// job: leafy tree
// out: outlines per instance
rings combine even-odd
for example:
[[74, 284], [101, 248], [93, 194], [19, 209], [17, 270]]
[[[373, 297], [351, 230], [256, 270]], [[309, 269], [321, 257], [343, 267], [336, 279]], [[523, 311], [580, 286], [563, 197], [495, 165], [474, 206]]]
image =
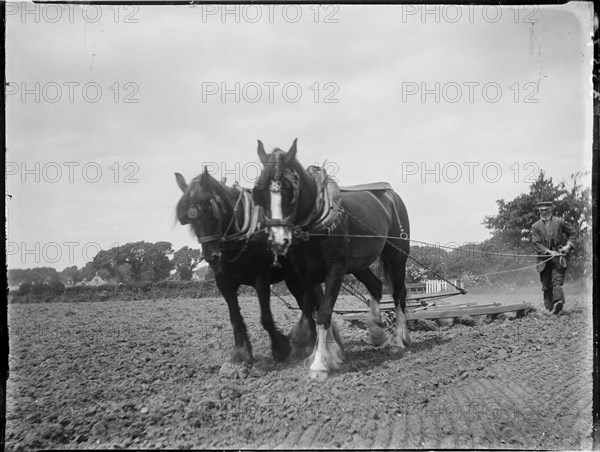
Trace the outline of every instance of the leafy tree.
[[26, 281], [20, 284], [18, 289], [18, 293], [22, 295], [27, 295], [31, 293], [33, 286], [32, 282]]
[[57, 295], [63, 294], [65, 291], [65, 285], [61, 282], [58, 280], [54, 280], [44, 285], [46, 288], [48, 294]]
[[202, 259], [202, 254], [200, 250], [196, 249], [192, 249], [187, 246], [185, 246], [175, 252], [173, 258], [172, 262], [181, 281], [190, 281], [192, 278], [194, 270], [201, 261]]
[[146, 244], [146, 252], [143, 258], [143, 268], [148, 269], [147, 274], [151, 276], [145, 281], [160, 281], [168, 278], [174, 266], [168, 255], [173, 254], [172, 244], [169, 242], [161, 241], [154, 244]]
[[117, 270], [118, 264], [117, 260], [118, 254], [118, 248], [112, 248], [108, 250], [100, 250], [96, 255], [92, 261], [85, 266], [82, 272], [84, 275], [86, 280], [90, 280], [94, 277], [96, 273], [103, 279], [107, 281], [111, 280], [120, 282], [122, 281], [118, 276]]
[[67, 284], [77, 284], [83, 280], [83, 274], [81, 270], [76, 266], [67, 267], [60, 272], [60, 279], [62, 283]]
[[83, 280], [88, 281], [93, 278], [96, 272], [97, 271], [93, 261], [89, 261], [91, 262], [87, 262], [85, 266], [81, 269]]
[[124, 264], [119, 264], [115, 266], [114, 273], [115, 273], [114, 282], [117, 283], [121, 282], [124, 283], [132, 283], [133, 281], [131, 270], [131, 266], [126, 263]]
[[204, 281], [207, 282], [214, 282], [215, 280], [215, 275], [213, 270], [208, 265], [204, 274]]
[[25, 283], [39, 284], [55, 282], [60, 280], [60, 277], [56, 269], [49, 267], [35, 267], [37, 268], [25, 269], [9, 269], [7, 276], [10, 285], [19, 285]]
[[485, 217], [483, 223], [486, 228], [491, 229], [494, 240], [509, 249], [523, 249], [531, 240], [531, 227], [539, 217], [537, 210], [537, 201], [545, 199], [554, 201], [554, 215], [565, 218], [575, 229], [578, 233], [574, 251], [571, 255], [571, 271], [567, 274], [575, 277], [584, 275], [589, 266], [591, 246], [591, 190], [582, 186], [578, 181], [587, 173], [579, 172], [571, 175], [568, 181], [563, 181], [556, 184], [541, 171], [537, 179], [530, 187], [529, 193], [521, 194], [511, 201], [497, 200], [498, 214]]
[[199, 266], [195, 272], [199, 279], [199, 280], [203, 281], [205, 278], [205, 276], [210, 267], [207, 265], [203, 266]]
[[111, 279], [117, 282], [137, 282], [146, 281], [153, 282], [167, 279], [174, 265], [168, 257], [173, 252], [171, 243], [163, 241], [155, 243], [141, 242], [131, 242], [124, 245], [106, 250], [102, 250], [93, 258], [91, 269], [97, 271], [102, 278]]
[[14, 286], [18, 286], [29, 282], [28, 271], [29, 273], [30, 269], [8, 269], [7, 273], [7, 277], [9, 285]]
[[34, 283], [26, 282], [22, 284], [19, 288], [18, 293], [20, 295], [30, 295], [43, 296], [60, 295], [65, 292], [65, 285], [58, 280], [53, 280], [49, 282], [39, 283]]
[[436, 279], [445, 278], [446, 270], [444, 259], [447, 253], [445, 250], [439, 247], [425, 246], [411, 246], [406, 271], [407, 282], [411, 283], [424, 281], [430, 279]]
[[531, 257], [535, 252], [531, 243], [524, 243], [519, 247], [512, 247], [492, 238], [479, 243], [466, 244], [448, 252], [444, 259], [445, 264], [448, 269], [448, 277], [461, 279], [467, 286], [476, 283], [508, 282], [512, 284], [525, 284], [531, 280], [531, 272], [508, 272], [508, 270], [518, 270], [536, 263], [535, 258]]

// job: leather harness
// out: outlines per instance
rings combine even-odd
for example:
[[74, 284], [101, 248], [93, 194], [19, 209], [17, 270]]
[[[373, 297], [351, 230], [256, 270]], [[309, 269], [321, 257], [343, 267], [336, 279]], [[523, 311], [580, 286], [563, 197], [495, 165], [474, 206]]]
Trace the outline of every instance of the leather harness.
[[[282, 219], [265, 218], [265, 225], [269, 227], [274, 226], [286, 226], [292, 228], [294, 236], [307, 238], [307, 233], [316, 232], [331, 231], [339, 222], [342, 211], [340, 190], [336, 182], [328, 176], [324, 169], [317, 166], [310, 166], [306, 170], [317, 185], [317, 196], [310, 212], [300, 223], [294, 224], [295, 217], [297, 213], [300, 183], [300, 175], [294, 170], [289, 169], [285, 171], [283, 177], [292, 185], [292, 212], [286, 217]], [[269, 189], [272, 194], [281, 191], [282, 182], [278, 180], [272, 180]]]

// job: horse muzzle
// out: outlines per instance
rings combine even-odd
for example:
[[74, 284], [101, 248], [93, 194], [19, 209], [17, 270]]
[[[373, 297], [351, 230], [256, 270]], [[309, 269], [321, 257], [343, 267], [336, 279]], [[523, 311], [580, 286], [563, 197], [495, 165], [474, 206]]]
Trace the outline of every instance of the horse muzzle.
[[204, 258], [209, 265], [216, 265], [220, 262], [221, 253], [217, 251], [213, 251], [205, 255]]
[[266, 219], [265, 224], [268, 228], [269, 233], [268, 242], [273, 252], [280, 256], [284, 256], [287, 252], [292, 243], [292, 228], [289, 219], [286, 218], [282, 219], [270, 219]]
[[290, 229], [278, 226], [276, 227], [271, 227], [270, 230], [268, 242], [271, 248], [277, 255], [281, 256], [285, 256], [290, 247], [292, 243], [292, 235]]

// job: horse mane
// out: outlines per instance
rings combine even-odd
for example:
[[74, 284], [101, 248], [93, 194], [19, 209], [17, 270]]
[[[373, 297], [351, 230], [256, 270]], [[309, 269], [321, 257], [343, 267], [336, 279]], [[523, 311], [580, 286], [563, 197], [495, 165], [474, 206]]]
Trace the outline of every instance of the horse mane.
[[193, 179], [190, 187], [190, 189], [195, 182], [194, 188], [200, 186], [204, 191], [209, 193], [213, 195], [219, 196], [223, 201], [230, 201], [233, 195], [233, 188], [229, 187], [224, 183], [218, 180], [205, 171], [199, 176]]

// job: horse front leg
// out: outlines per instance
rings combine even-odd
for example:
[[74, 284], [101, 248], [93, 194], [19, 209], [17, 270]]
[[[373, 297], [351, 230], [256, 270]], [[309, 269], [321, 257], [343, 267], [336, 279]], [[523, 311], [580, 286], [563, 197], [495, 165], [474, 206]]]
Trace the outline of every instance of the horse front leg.
[[312, 287], [305, 289], [300, 282], [296, 275], [293, 274], [285, 280], [288, 288], [297, 301], [302, 313], [300, 319], [290, 332], [288, 336], [292, 347], [292, 355], [295, 357], [305, 357], [307, 349], [313, 349], [316, 342], [316, 326], [313, 313], [318, 307], [317, 301], [318, 295], [314, 293]]
[[234, 350], [232, 360], [235, 363], [242, 363], [250, 365], [254, 362], [251, 344], [248, 336], [247, 329], [240, 311], [237, 293], [238, 285], [232, 285], [222, 281], [217, 281], [217, 285], [227, 303], [230, 317], [230, 321], [232, 325], [234, 334]]
[[[339, 265], [335, 265], [329, 272], [325, 280], [325, 294], [322, 298], [316, 319], [317, 341], [315, 349], [312, 357], [312, 363], [310, 367], [310, 377], [313, 378], [323, 379], [327, 377], [329, 371], [339, 367], [343, 361], [344, 357], [344, 352], [339, 333], [336, 326], [332, 321], [332, 316], [333, 310], [341, 285], [342, 279], [344, 274], [343, 267]], [[320, 287], [318, 287], [318, 291], [322, 294]]]
[[290, 354], [291, 350], [290, 341], [275, 325], [270, 307], [270, 287], [269, 282], [263, 278], [258, 278], [255, 282], [254, 288], [255, 287], [259, 300], [261, 312], [261, 323], [270, 336], [272, 348], [272, 356], [275, 361], [280, 362], [284, 361]]

